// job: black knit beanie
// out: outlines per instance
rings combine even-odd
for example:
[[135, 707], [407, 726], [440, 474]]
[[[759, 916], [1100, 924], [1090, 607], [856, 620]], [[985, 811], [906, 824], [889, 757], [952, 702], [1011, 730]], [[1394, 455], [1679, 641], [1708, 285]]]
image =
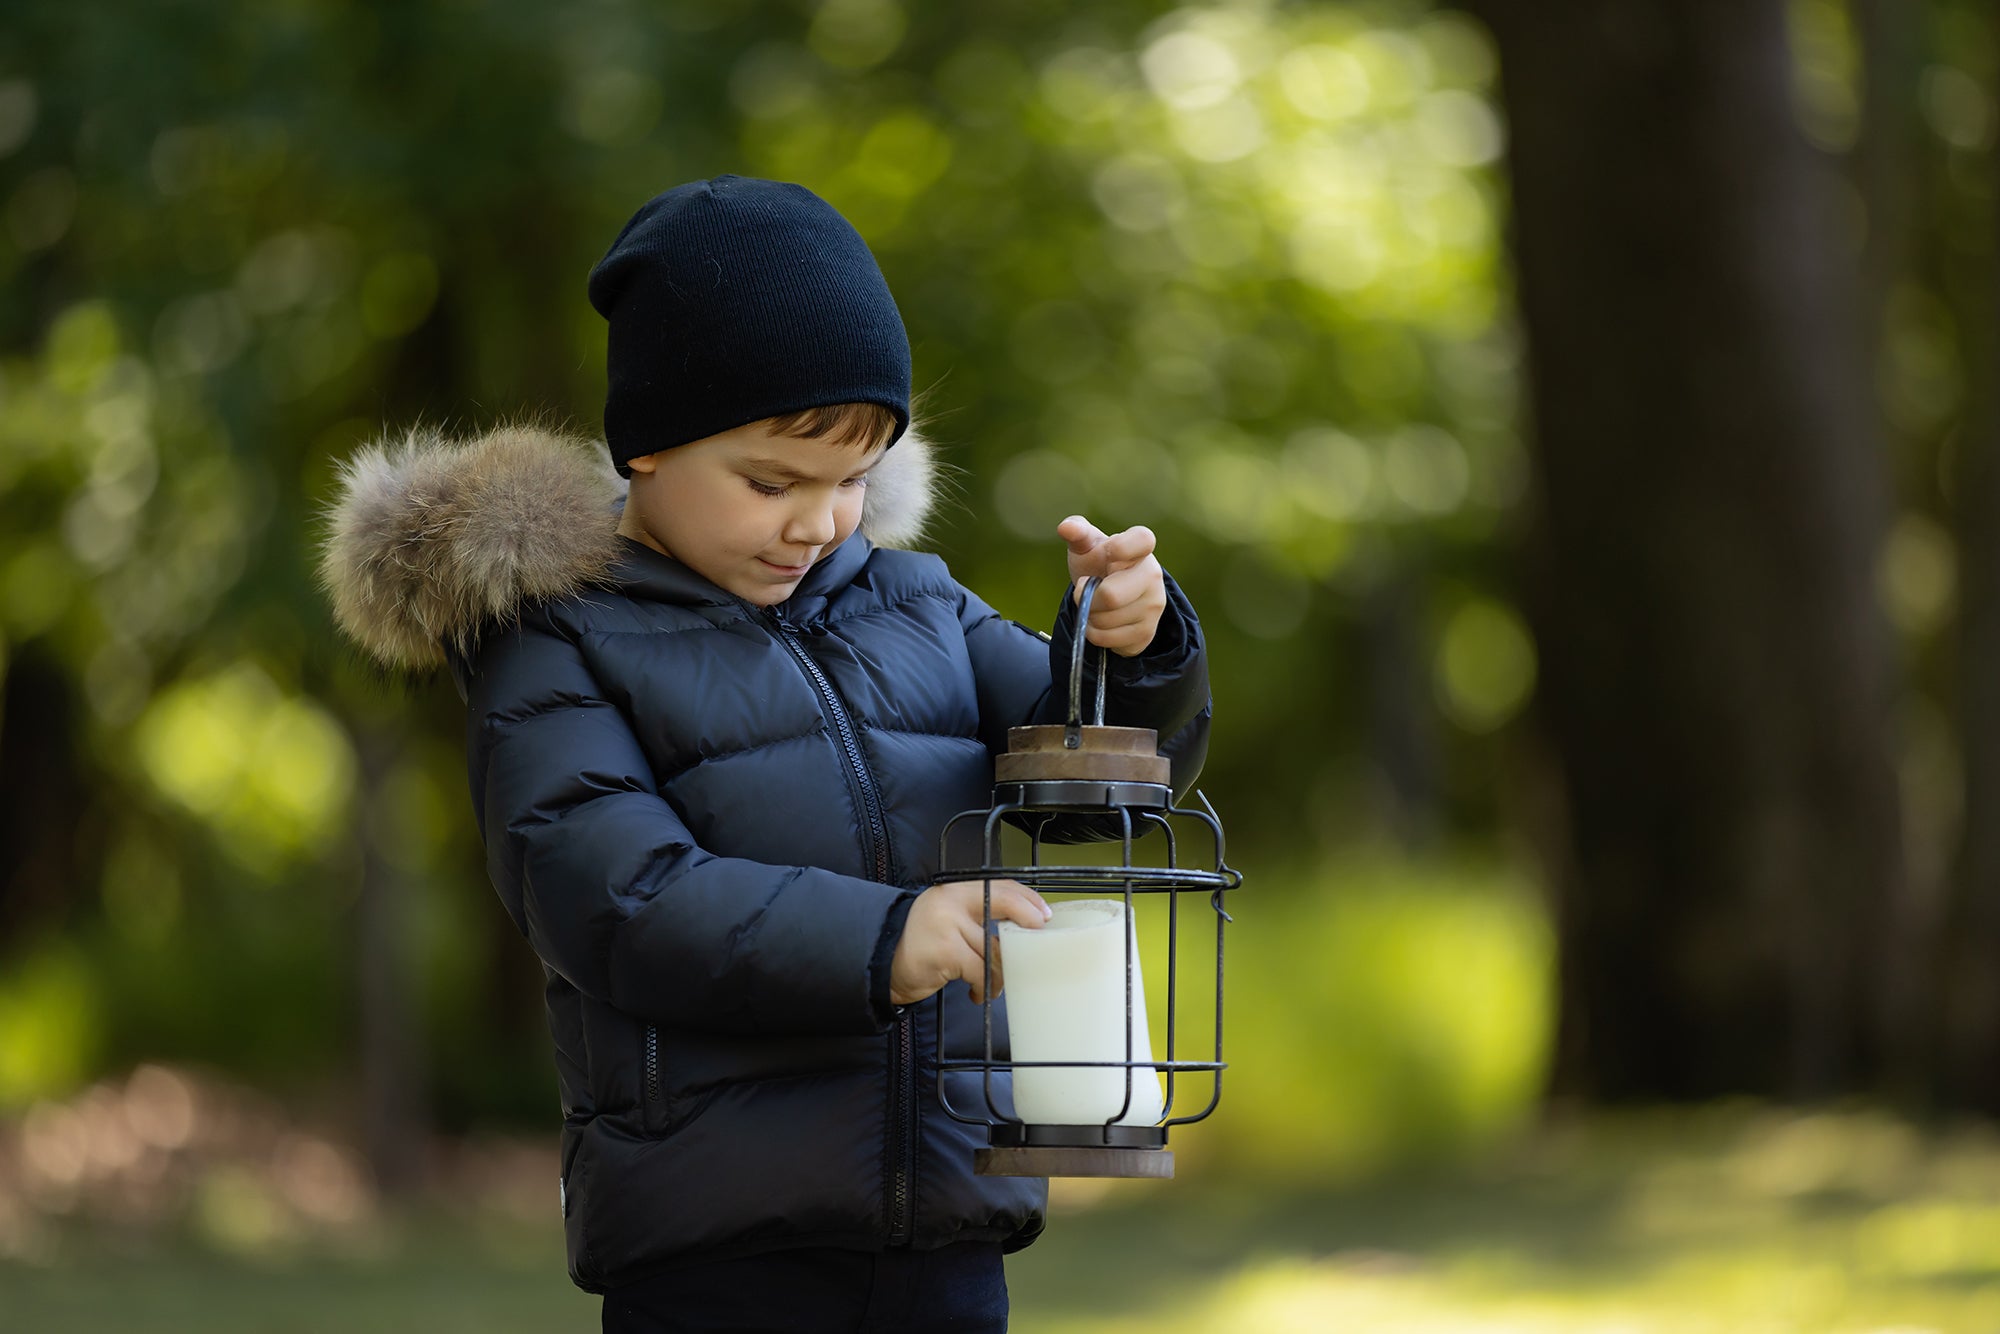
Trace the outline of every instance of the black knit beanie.
[[677, 186], [653, 198], [628, 222], [588, 278], [589, 301], [609, 322], [605, 437], [618, 470], [629, 477], [628, 460], [788, 412], [848, 402], [876, 403], [891, 410], [898, 420], [892, 443], [908, 426], [911, 366], [907, 334], [880, 268], [858, 232], [826, 202], [801, 185], [725, 175]]

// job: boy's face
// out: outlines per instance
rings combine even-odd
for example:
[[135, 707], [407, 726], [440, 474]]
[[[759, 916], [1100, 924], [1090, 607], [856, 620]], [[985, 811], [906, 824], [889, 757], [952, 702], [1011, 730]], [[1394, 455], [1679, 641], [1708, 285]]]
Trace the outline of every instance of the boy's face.
[[619, 532], [682, 563], [724, 590], [755, 605], [772, 606], [788, 598], [812, 565], [847, 539], [860, 523], [867, 471], [883, 456], [885, 446], [864, 450], [827, 441], [778, 435], [763, 420], [628, 462], [633, 475]]

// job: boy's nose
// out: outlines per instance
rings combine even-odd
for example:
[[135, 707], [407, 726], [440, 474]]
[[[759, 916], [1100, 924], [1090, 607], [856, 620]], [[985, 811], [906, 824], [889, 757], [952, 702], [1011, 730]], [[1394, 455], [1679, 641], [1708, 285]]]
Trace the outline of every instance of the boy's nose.
[[830, 541], [836, 529], [835, 517], [831, 506], [811, 505], [795, 511], [784, 535], [786, 540], [802, 546], [822, 546]]

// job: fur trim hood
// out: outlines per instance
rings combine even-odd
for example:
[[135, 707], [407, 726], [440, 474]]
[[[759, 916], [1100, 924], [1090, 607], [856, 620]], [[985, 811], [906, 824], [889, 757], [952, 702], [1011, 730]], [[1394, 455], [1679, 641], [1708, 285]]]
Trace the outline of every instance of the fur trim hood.
[[[442, 665], [446, 648], [463, 653], [488, 618], [510, 619], [525, 602], [564, 596], [611, 580], [622, 548], [616, 531], [627, 487], [602, 443], [522, 424], [459, 440], [427, 427], [368, 444], [339, 465], [338, 493], [329, 507], [318, 573], [340, 628], [374, 659], [393, 670], [426, 671]], [[911, 429], [870, 473], [860, 530], [876, 546], [905, 546], [917, 540], [934, 501], [936, 474], [930, 444]]]

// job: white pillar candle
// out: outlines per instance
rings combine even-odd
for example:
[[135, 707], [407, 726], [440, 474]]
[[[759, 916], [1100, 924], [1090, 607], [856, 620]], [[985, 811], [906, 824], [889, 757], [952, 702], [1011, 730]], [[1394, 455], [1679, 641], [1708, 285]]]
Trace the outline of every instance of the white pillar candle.
[[[1130, 1060], [1152, 1061], [1143, 984], [1134, 938], [1122, 900], [1072, 900], [1053, 903], [1053, 916], [1041, 928], [1025, 928], [1003, 920], [998, 926], [1012, 1059], [1019, 1061], [1127, 1061], [1126, 990], [1127, 947], [1131, 944]], [[1155, 1125], [1164, 1115], [1159, 1077], [1155, 1070], [1030, 1068], [1013, 1072], [1015, 1113], [1027, 1124], [1100, 1125], [1117, 1116], [1130, 1088], [1130, 1105], [1118, 1124]]]

